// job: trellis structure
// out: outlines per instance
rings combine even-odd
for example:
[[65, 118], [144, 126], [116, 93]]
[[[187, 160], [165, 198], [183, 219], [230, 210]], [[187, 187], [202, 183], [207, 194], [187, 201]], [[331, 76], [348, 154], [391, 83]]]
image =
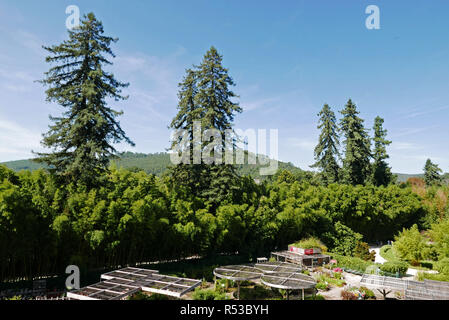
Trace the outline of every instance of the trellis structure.
[[315, 288], [316, 282], [314, 278], [300, 273], [303, 269], [296, 264], [281, 262], [266, 262], [262, 263], [243, 265], [233, 265], [216, 268], [213, 272], [216, 277], [235, 281], [237, 284], [237, 299], [240, 299], [240, 281], [252, 281], [259, 280], [265, 285], [276, 288], [287, 290], [287, 297], [288, 299], [289, 290], [302, 290], [302, 296], [304, 300], [304, 290]]
[[[376, 288], [385, 296], [393, 290], [401, 292], [406, 300], [449, 300], [449, 283], [447, 282], [429, 280], [419, 281], [403, 279], [385, 276], [364, 274], [359, 284], [369, 287]], [[387, 290], [391, 290], [388, 293]]]
[[295, 264], [284, 262], [277, 261], [273, 262], [269, 262], [257, 263], [254, 267], [265, 273], [270, 272], [284, 272], [295, 273], [300, 272], [302, 271], [302, 267], [297, 264]]
[[288, 299], [290, 290], [302, 290], [302, 298], [304, 301], [304, 290], [309, 289], [314, 289], [316, 286], [316, 282], [314, 278], [298, 272], [291, 272], [293, 273], [285, 272], [275, 272], [271, 273], [266, 273], [261, 277], [261, 281], [263, 284], [273, 288], [282, 289], [286, 290]]
[[214, 269], [213, 273], [215, 277], [222, 278], [234, 281], [237, 283], [237, 299], [241, 298], [240, 297], [240, 281], [247, 281], [252, 280], [259, 279], [263, 272], [263, 271], [259, 269], [254, 267], [254, 265], [231, 265], [229, 266], [225, 266]]
[[179, 298], [186, 293], [192, 290], [201, 284], [201, 280], [168, 276], [159, 274], [156, 270], [143, 269], [127, 267], [122, 269], [106, 273], [101, 275], [101, 282], [73, 291], [68, 292], [67, 297], [78, 300], [120, 300], [130, 296], [135, 293], [141, 291], [161, 294]]

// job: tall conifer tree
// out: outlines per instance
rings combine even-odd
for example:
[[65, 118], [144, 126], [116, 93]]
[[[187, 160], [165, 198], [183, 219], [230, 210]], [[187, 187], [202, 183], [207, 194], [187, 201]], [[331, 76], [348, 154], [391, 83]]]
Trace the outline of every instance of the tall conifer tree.
[[335, 114], [326, 103], [318, 115], [320, 118], [318, 127], [321, 131], [318, 144], [314, 150], [316, 163], [310, 167], [320, 169], [323, 181], [326, 185], [330, 183], [338, 182], [339, 178], [339, 169], [338, 161], [340, 158], [339, 149], [339, 129], [336, 120]]
[[[225, 130], [232, 130], [235, 113], [241, 113], [242, 110], [238, 103], [232, 101], [236, 96], [230, 87], [236, 85], [228, 73], [228, 69], [223, 67], [222, 62], [222, 54], [221, 56], [213, 45], [205, 55], [202, 62], [198, 67], [198, 93], [195, 97], [196, 104], [201, 106], [204, 115], [201, 122], [203, 130], [207, 129], [214, 128], [220, 131], [222, 136], [222, 146], [224, 151], [225, 145]], [[208, 166], [208, 182], [209, 186], [203, 192], [203, 196], [216, 206], [224, 200], [230, 200], [233, 191], [236, 187], [237, 180], [237, 176], [234, 165], [229, 164], [225, 164], [223, 159], [222, 164], [213, 164]]]
[[387, 154], [386, 147], [392, 143], [386, 139], [387, 134], [387, 130], [383, 128], [384, 119], [379, 116], [375, 118], [374, 128], [373, 126], [374, 134], [374, 147], [373, 156], [374, 160], [372, 174], [373, 172], [373, 184], [377, 186], [385, 185], [385, 186], [391, 183], [393, 179], [393, 176], [390, 168], [385, 160], [389, 158], [389, 155]]
[[[180, 163], [170, 167], [170, 173], [175, 183], [174, 187], [182, 186], [187, 188], [187, 192], [198, 195], [204, 187], [202, 172], [206, 170], [204, 163], [195, 164], [193, 160], [194, 154], [194, 148], [193, 144], [194, 134], [194, 121], [200, 120], [204, 112], [195, 102], [195, 97], [198, 91], [197, 84], [198, 80], [198, 76], [197, 72], [191, 69], [187, 69], [186, 74], [182, 82], [178, 84], [179, 89], [178, 96], [178, 113], [173, 119], [169, 127], [174, 130], [183, 130], [187, 131], [188, 137], [190, 143], [189, 150], [181, 150], [189, 152], [189, 163]], [[181, 136], [176, 140], [172, 141], [172, 148], [177, 144], [181, 144], [183, 137]]]
[[45, 73], [46, 78], [40, 82], [49, 87], [46, 91], [47, 101], [57, 103], [66, 109], [61, 117], [50, 117], [53, 124], [49, 126], [50, 130], [45, 134], [42, 142], [43, 146], [53, 149], [51, 153], [38, 153], [37, 161], [47, 163], [55, 174], [67, 181], [80, 181], [90, 186], [96, 185], [98, 175], [106, 170], [110, 159], [116, 151], [112, 144], [124, 140], [131, 145], [135, 145], [125, 134], [116, 118], [122, 114], [108, 106], [106, 99], [112, 99], [116, 101], [128, 99], [121, 95], [121, 89], [129, 85], [117, 81], [112, 73], [106, 72], [102, 67], [112, 64], [105, 55], [115, 57], [110, 48], [110, 44], [119, 40], [104, 35], [102, 23], [98, 21], [93, 13], [90, 13], [80, 21], [80, 26], [69, 31], [69, 39], [58, 45], [44, 48], [50, 53], [45, 62], [58, 64]]
[[[205, 55], [201, 64], [192, 70], [188, 70], [186, 76], [180, 86], [178, 112], [169, 127], [176, 130], [183, 129], [187, 130], [193, 139], [193, 122], [198, 120], [201, 124], [201, 130], [216, 129], [221, 132], [223, 151], [225, 146], [225, 130], [232, 130], [235, 114], [242, 111], [238, 103], [231, 100], [236, 97], [230, 87], [235, 85], [226, 68], [222, 64], [222, 57], [215, 48], [211, 47]], [[218, 205], [222, 201], [229, 199], [236, 185], [237, 174], [233, 165], [225, 164], [223, 159], [222, 164], [203, 164], [178, 165], [171, 168], [171, 174], [176, 183], [188, 185], [191, 191], [204, 198], [214, 205]], [[209, 141], [203, 141], [202, 151]]]
[[345, 107], [341, 112], [343, 116], [340, 122], [340, 127], [344, 135], [345, 157], [343, 161], [343, 179], [345, 183], [354, 185], [363, 184], [368, 181], [370, 174], [370, 161], [371, 157], [370, 144], [370, 139], [366, 130], [363, 124], [364, 120], [358, 117], [359, 112], [350, 98]]
[[441, 168], [436, 164], [431, 161], [429, 158], [426, 162], [424, 169], [424, 179], [427, 185], [429, 186], [434, 184], [438, 184], [441, 182], [442, 178], [441, 174], [442, 172]]

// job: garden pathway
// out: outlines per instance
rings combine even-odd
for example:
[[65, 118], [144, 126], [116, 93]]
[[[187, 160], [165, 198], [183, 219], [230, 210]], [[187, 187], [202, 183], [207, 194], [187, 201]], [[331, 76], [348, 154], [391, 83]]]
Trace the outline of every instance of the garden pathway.
[[377, 263], [378, 263], [382, 264], [386, 262], [388, 260], [385, 260], [382, 256], [381, 258], [380, 251], [380, 247], [370, 247], [370, 251], [373, 250], [376, 252], [375, 261]]

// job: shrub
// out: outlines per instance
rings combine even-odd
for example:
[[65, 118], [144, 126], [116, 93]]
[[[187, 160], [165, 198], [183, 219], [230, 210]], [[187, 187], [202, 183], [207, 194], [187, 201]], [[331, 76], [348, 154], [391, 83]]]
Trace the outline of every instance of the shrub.
[[[354, 257], [357, 257], [362, 259], [366, 261], [374, 261], [372, 256], [373, 256], [371, 252], [369, 250], [369, 246], [366, 242], [358, 241], [356, 244], [354, 251]], [[374, 251], [374, 255], [375, 257], [375, 253]]]
[[430, 235], [434, 243], [434, 247], [440, 258], [441, 259], [445, 257], [449, 257], [449, 219], [446, 218], [442, 221], [433, 225], [430, 231]]
[[421, 267], [426, 268], [431, 270], [434, 269], [434, 263], [431, 261], [421, 261], [421, 264], [420, 262]]
[[394, 261], [396, 262], [390, 262], [390, 261], [385, 263], [380, 266], [380, 270], [386, 272], [391, 273], [395, 273], [404, 274], [407, 272], [408, 268], [408, 264], [404, 262]]
[[202, 289], [196, 288], [193, 294], [193, 300], [226, 300], [227, 298], [226, 294], [210, 289]]
[[329, 289], [328, 284], [324, 282], [318, 282], [316, 285], [316, 289], [320, 290], [324, 290], [325, 291]]
[[427, 248], [426, 239], [421, 235], [416, 224], [409, 229], [404, 229], [399, 235], [395, 237], [395, 241], [393, 247], [399, 258], [403, 260], [412, 261], [414, 260], [419, 261], [425, 259], [424, 254]]
[[449, 282], [449, 274], [435, 274], [429, 273], [419, 272], [417, 278], [419, 281], [423, 281], [425, 279]]
[[[265, 299], [280, 298], [282, 297], [278, 290], [276, 290], [268, 289], [260, 285], [256, 285], [252, 288], [241, 288], [240, 291], [240, 300], [256, 300]], [[235, 298], [237, 294], [236, 292], [235, 292], [234, 293]]]
[[421, 265], [421, 263], [420, 262], [416, 260], [412, 260], [410, 263], [411, 266], [417, 267]]
[[345, 290], [344, 289], [341, 293], [342, 300], [357, 300], [357, 296], [353, 293], [349, 291]]
[[360, 287], [359, 291], [363, 294], [364, 294], [364, 299], [374, 299], [376, 298], [374, 292], [371, 290], [365, 287]]
[[439, 262], [434, 263], [434, 268], [442, 274], [444, 274], [449, 275], [449, 258], [442, 258], [444, 259], [437, 261]]
[[165, 295], [154, 293], [156, 294], [151, 294], [147, 300], [157, 300], [155, 301], [169, 300], [169, 297]]
[[363, 260], [359, 258], [355, 258], [332, 253], [331, 257], [337, 260], [337, 266], [341, 268], [349, 269], [358, 271], [363, 272], [371, 265], [376, 265], [371, 262]]
[[[215, 283], [216, 292], [217, 291], [222, 293], [226, 292], [226, 289], [236, 287], [236, 285], [234, 281], [227, 279], [217, 279]], [[246, 283], [244, 283], [240, 285], [246, 285]]]
[[423, 254], [423, 258], [427, 260], [437, 261], [438, 259], [438, 252], [436, 248], [432, 245], [431, 245], [424, 248], [422, 254]]
[[334, 224], [334, 231], [325, 233], [324, 238], [326, 239], [326, 243], [329, 243], [332, 251], [343, 255], [350, 256], [354, 255], [354, 252], [357, 244], [363, 237], [361, 234], [354, 231], [350, 228], [338, 221]]
[[311, 237], [304, 239], [290, 245], [300, 248], [308, 249], [315, 248], [320, 248], [322, 252], [326, 252], [327, 251], [327, 247], [317, 238]]
[[333, 285], [339, 287], [341, 287], [345, 285], [346, 283], [344, 279], [340, 279], [332, 278], [324, 274], [322, 274], [317, 277], [318, 284], [319, 283], [324, 283], [328, 285]]

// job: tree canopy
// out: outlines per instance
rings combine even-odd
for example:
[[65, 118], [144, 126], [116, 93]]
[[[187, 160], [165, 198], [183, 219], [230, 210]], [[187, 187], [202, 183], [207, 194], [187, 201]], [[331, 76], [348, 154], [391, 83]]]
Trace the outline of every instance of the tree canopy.
[[123, 140], [132, 145], [135, 145], [125, 134], [116, 118], [123, 113], [108, 107], [107, 98], [117, 101], [128, 99], [121, 95], [121, 89], [129, 84], [117, 81], [112, 73], [104, 71], [104, 65], [110, 65], [107, 55], [114, 57], [110, 44], [119, 40], [104, 35], [102, 23], [96, 19], [94, 14], [90, 13], [81, 20], [80, 26], [69, 31], [69, 39], [64, 41], [59, 45], [44, 47], [50, 54], [45, 61], [49, 63], [56, 63], [46, 74], [46, 78], [40, 82], [49, 87], [46, 91], [48, 101], [57, 103], [67, 110], [59, 117], [49, 117], [53, 124], [49, 126], [50, 130], [45, 134], [42, 141], [42, 145], [53, 150], [49, 153], [36, 153], [40, 156], [36, 160], [47, 164], [53, 172], [66, 181], [82, 181], [92, 186], [98, 182], [97, 177], [107, 169], [111, 157], [116, 151], [113, 144]]
[[334, 183], [339, 181], [339, 174], [340, 168], [337, 161], [340, 159], [339, 146], [339, 130], [335, 114], [326, 103], [318, 115], [320, 118], [318, 127], [321, 131], [318, 144], [314, 149], [316, 163], [311, 168], [320, 168], [322, 178], [325, 184]]

